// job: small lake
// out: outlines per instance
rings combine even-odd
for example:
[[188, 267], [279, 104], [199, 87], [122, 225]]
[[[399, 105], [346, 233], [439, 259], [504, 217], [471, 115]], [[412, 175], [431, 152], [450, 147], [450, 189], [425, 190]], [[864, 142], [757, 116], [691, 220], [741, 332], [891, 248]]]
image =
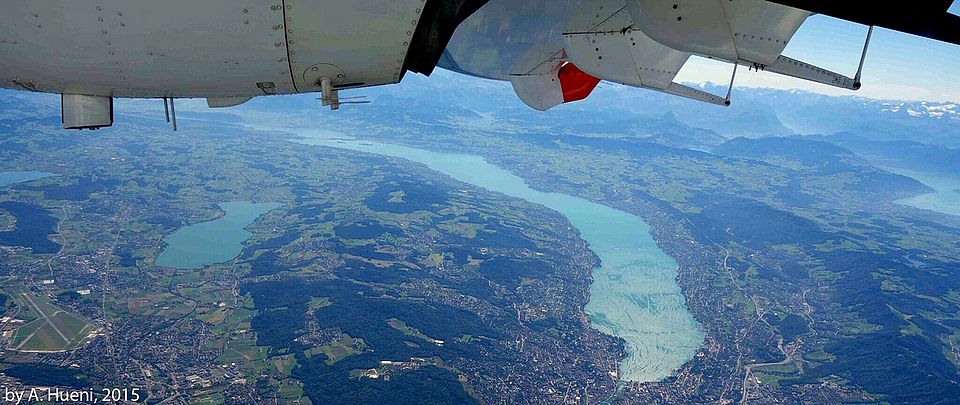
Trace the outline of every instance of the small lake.
[[244, 229], [262, 215], [282, 205], [278, 203], [257, 203], [241, 201], [219, 203], [219, 207], [223, 210], [224, 214], [216, 219], [191, 225], [181, 228], [164, 238], [166, 246], [157, 259], [156, 266], [183, 269], [198, 269], [209, 265], [228, 261], [237, 257], [244, 247], [244, 242], [251, 237], [252, 233]]
[[676, 280], [678, 264], [658, 248], [651, 235], [649, 227], [637, 216], [570, 195], [537, 191], [527, 186], [523, 179], [474, 155], [442, 153], [397, 145], [350, 139], [325, 133], [308, 134], [298, 131], [304, 138], [297, 141], [304, 144], [339, 148], [401, 158], [421, 163], [461, 181], [545, 206], [564, 214], [603, 262], [593, 273], [594, 280], [591, 286], [591, 297], [585, 309], [594, 327], [604, 332], [625, 339], [628, 356], [621, 364], [620, 378], [631, 381], [657, 381], [667, 377], [695, 355], [701, 346], [704, 336], [698, 324], [690, 313]]
[[956, 216], [960, 216], [960, 176], [949, 176], [949, 175], [915, 171], [900, 169], [887, 169], [896, 173], [913, 178], [935, 190], [935, 192], [916, 196], [896, 201], [897, 203]]
[[31, 181], [53, 176], [56, 176], [56, 174], [38, 171], [9, 171], [5, 172], [0, 172], [0, 187], [2, 187], [14, 184]]
[[[31, 249], [33, 254], [50, 254], [58, 252], [61, 247], [49, 239], [49, 235], [55, 233], [56, 226], [58, 219], [42, 207], [15, 201], [0, 202], [0, 209], [12, 216], [16, 222], [12, 229], [0, 232], [0, 245], [26, 247]], [[40, 179], [57, 175], [53, 173], [34, 171], [7, 171], [0, 173], [0, 188], [16, 184]]]

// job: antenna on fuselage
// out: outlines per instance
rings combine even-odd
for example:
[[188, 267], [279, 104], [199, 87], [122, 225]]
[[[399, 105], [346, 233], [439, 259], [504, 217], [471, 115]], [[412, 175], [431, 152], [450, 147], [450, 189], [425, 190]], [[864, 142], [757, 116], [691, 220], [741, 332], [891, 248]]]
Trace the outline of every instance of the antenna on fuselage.
[[174, 98], [163, 97], [165, 120], [168, 123], [172, 123], [173, 132], [177, 132], [176, 111], [175, 113]]
[[170, 118], [169, 111], [168, 102], [166, 97], [163, 97], [164, 110], [165, 116], [165, 120], [168, 124], [170, 122]]
[[340, 98], [338, 89], [333, 88], [332, 81], [327, 77], [323, 77], [318, 81], [321, 88], [321, 98], [317, 99], [321, 101], [323, 106], [329, 106], [333, 110], [338, 110], [341, 105], [348, 104], [367, 104], [371, 101], [365, 100], [365, 96], [357, 96]]

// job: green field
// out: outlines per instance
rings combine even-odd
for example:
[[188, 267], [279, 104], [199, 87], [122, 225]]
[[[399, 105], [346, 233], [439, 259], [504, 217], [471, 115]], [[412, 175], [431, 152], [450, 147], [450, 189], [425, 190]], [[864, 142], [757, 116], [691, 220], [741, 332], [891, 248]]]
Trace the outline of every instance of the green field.
[[391, 318], [387, 320], [388, 325], [393, 328], [400, 331], [409, 336], [415, 337], [422, 340], [435, 344], [442, 343], [442, 342], [426, 335], [417, 329], [409, 326], [402, 320]]
[[79, 346], [92, 330], [94, 326], [81, 317], [64, 310], [39, 297], [26, 293], [20, 293], [13, 296], [19, 306], [35, 315], [35, 319], [16, 329], [11, 339], [11, 347], [17, 350], [24, 351], [53, 352], [73, 349]]
[[344, 335], [339, 339], [334, 341], [326, 345], [315, 347], [304, 352], [304, 355], [309, 358], [315, 355], [323, 353], [327, 358], [326, 365], [332, 365], [341, 360], [352, 355], [364, 353], [369, 349], [363, 339], [353, 338], [348, 335]]
[[267, 367], [263, 364], [258, 364], [267, 358], [268, 347], [256, 346], [255, 336], [250, 336], [245, 336], [228, 340], [221, 355], [218, 359], [218, 362], [225, 363], [252, 364], [256, 363], [260, 367]]

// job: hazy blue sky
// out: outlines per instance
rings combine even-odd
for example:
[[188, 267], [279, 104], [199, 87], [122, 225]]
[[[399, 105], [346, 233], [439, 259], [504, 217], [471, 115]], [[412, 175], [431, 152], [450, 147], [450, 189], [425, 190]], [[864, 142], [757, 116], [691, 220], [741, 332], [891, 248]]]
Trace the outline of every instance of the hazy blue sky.
[[[874, 98], [922, 100], [943, 100], [960, 101], [960, 47], [893, 31], [877, 28], [874, 33], [863, 74], [863, 88], [858, 92], [852, 92], [769, 73], [748, 72], [741, 68], [737, 74], [737, 85], [754, 87], [797, 88], [828, 94], [854, 94]], [[856, 71], [867, 30], [865, 26], [823, 16], [813, 16], [804, 24], [785, 50], [784, 54], [852, 77]], [[678, 81], [728, 83], [732, 65], [699, 58], [692, 58], [681, 72]], [[956, 4], [950, 10], [955, 12], [960, 10], [960, 5]]]

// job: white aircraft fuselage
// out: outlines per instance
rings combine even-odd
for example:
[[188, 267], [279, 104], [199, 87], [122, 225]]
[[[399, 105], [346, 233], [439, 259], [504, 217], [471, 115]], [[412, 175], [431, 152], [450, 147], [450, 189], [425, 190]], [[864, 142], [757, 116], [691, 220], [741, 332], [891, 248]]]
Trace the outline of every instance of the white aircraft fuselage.
[[421, 15], [424, 0], [361, 0], [341, 1], [319, 0], [209, 0], [197, 1], [175, 0], [153, 1], [110, 0], [88, 1], [33, 0], [6, 4], [0, 16], [0, 86], [42, 92], [135, 98], [188, 97], [241, 98], [269, 94], [287, 94], [319, 91], [319, 77], [329, 77], [335, 89], [396, 83], [400, 80], [406, 55]]

